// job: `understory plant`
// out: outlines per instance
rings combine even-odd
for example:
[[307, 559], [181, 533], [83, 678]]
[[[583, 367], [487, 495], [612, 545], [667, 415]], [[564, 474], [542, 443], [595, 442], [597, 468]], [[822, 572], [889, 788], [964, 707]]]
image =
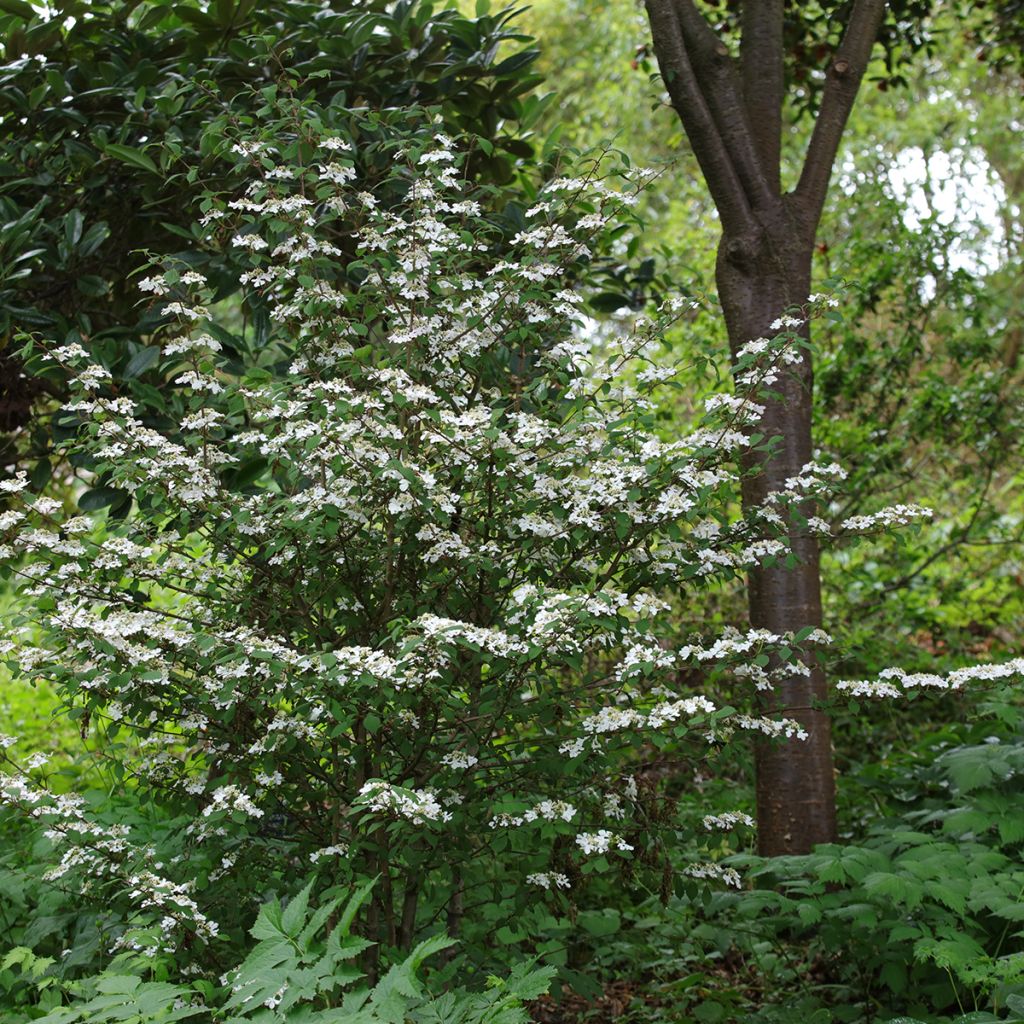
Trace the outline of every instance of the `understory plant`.
[[1024, 918], [1024, 877], [1019, 854], [1024, 837], [1024, 813], [1018, 777], [1024, 765], [1024, 746], [1017, 735], [1004, 740], [995, 734], [979, 742], [933, 747], [929, 765], [892, 768], [890, 782], [896, 814], [880, 819], [865, 836], [846, 846], [822, 846], [811, 855], [765, 862], [750, 870], [781, 890], [751, 892], [742, 916], [770, 913], [771, 931], [803, 933], [852, 995], [869, 1011], [898, 1005], [914, 1013], [982, 1011], [999, 1013], [1024, 1009], [1024, 944], [1020, 925]]
[[[677, 386], [680, 369], [657, 361], [662, 338], [687, 305], [675, 299], [611, 336], [592, 330], [574, 286], [589, 263], [620, 236], [643, 175], [597, 162], [541, 183], [522, 207], [468, 183], [462, 168], [479, 139], [446, 137], [423, 110], [373, 114], [291, 103], [285, 95], [226, 141], [223, 155], [249, 170], [243, 193], [205, 201], [201, 252], [160, 259], [138, 284], [164, 323], [137, 364], [176, 374], [176, 391], [158, 392], [143, 379], [114, 380], [81, 336], [33, 340], [24, 353], [31, 371], [72, 373], [75, 398], [57, 411], [67, 462], [90, 483], [77, 508], [33, 491], [24, 475], [0, 484], [10, 508], [0, 514], [0, 558], [31, 608], [5, 624], [0, 644], [13, 672], [50, 683], [114, 783], [132, 795], [140, 815], [47, 786], [45, 757], [4, 736], [3, 802], [43, 826], [54, 860], [46, 878], [105, 907], [107, 954], [136, 954], [181, 978], [206, 1013], [259, 908], [274, 892], [304, 910], [310, 891], [335, 892], [378, 879], [354, 924], [368, 981], [387, 983], [386, 964], [442, 934], [457, 936], [466, 917], [498, 924], [567, 914], [593, 872], [648, 873], [658, 886], [740, 880], [734, 868], [701, 859], [673, 868], [666, 853], [682, 837], [752, 824], [740, 811], [684, 820], [658, 784], [666, 773], [713, 760], [738, 730], [800, 743], [800, 725], [758, 711], [779, 673], [805, 672], [825, 634], [729, 629], [717, 635], [674, 636], [673, 609], [760, 562], [788, 559], [792, 522], [823, 535], [832, 527], [809, 510], [843, 475], [834, 464], [811, 464], [758, 507], [738, 513], [741, 467], [773, 440], [758, 433], [759, 397], [803, 359], [796, 329], [827, 300], [779, 316], [777, 337], [752, 339], [737, 363], [735, 392], [715, 395], [694, 430], [667, 441], [658, 429], [658, 389]], [[246, 256], [243, 284], [269, 312], [263, 344], [252, 361], [239, 307], [221, 302], [207, 270], [227, 248]], [[905, 504], [843, 524], [851, 532], [911, 523], [925, 512]], [[933, 684], [892, 673], [886, 680], [849, 684], [858, 695]], [[315, 991], [302, 1013], [350, 1006], [332, 989]], [[710, 686], [725, 680], [747, 694], [732, 707], [709, 699]], [[315, 920], [328, 934], [334, 908]]]
[[2, 961], [0, 972], [10, 974], [17, 969], [16, 983], [7, 990], [13, 995], [18, 987], [68, 998], [68, 1005], [55, 1005], [46, 1015], [29, 1017], [50, 1024], [111, 1024], [116, 1021], [146, 1024], [184, 1020], [237, 1024], [255, 1021], [310, 1024], [523, 1024], [529, 1019], [523, 1003], [546, 991], [554, 970], [522, 962], [504, 978], [490, 977], [484, 991], [471, 993], [458, 986], [436, 994], [424, 987], [420, 974], [424, 961], [456, 942], [442, 933], [423, 940], [371, 987], [360, 983], [364, 977], [355, 962], [371, 943], [350, 933], [352, 924], [373, 883], [360, 886], [345, 899], [338, 895], [315, 908], [310, 907], [311, 880], [284, 908], [275, 898], [263, 904], [249, 933], [256, 942], [242, 963], [224, 973], [220, 986], [174, 980], [147, 980], [139, 954], [123, 953], [101, 974], [62, 985], [50, 971], [53, 961], [22, 947], [11, 950]]

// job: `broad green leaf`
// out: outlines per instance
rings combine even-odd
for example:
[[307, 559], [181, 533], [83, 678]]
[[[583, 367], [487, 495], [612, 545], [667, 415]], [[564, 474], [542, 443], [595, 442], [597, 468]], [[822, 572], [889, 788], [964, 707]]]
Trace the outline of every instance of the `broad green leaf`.
[[123, 145], [110, 143], [104, 147], [104, 152], [122, 162], [157, 175], [161, 173], [154, 161], [141, 150]]

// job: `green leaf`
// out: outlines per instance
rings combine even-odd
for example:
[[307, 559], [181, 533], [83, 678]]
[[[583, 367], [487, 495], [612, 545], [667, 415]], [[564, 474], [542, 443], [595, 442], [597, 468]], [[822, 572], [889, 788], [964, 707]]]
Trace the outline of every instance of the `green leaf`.
[[101, 297], [107, 294], [109, 290], [109, 285], [105, 279], [97, 275], [82, 275], [76, 278], [76, 285], [79, 291], [90, 297], [96, 298]]
[[934, 881], [925, 882], [925, 893], [958, 914], [963, 914], [967, 902], [965, 894], [956, 891], [949, 885]]
[[23, 0], [0, 0], [0, 11], [22, 18], [27, 21], [31, 20], [38, 15], [31, 5]]
[[623, 294], [614, 292], [606, 291], [598, 294], [592, 297], [589, 302], [591, 308], [598, 312], [611, 313], [629, 305], [629, 297]]
[[693, 1016], [698, 1020], [710, 1024], [714, 1024], [725, 1019], [726, 1013], [726, 1008], [720, 1003], [716, 1001], [705, 1001], [696, 1007], [693, 1011]]
[[250, 485], [263, 476], [269, 466], [266, 458], [258, 457], [246, 460], [224, 471], [223, 476], [225, 484], [232, 489], [241, 489]]
[[364, 904], [377, 880], [377, 878], [365, 880], [356, 887], [348, 902], [334, 931], [335, 937], [347, 936], [353, 920], [360, 907]]
[[822, 912], [820, 907], [815, 903], [808, 900], [801, 900], [797, 902], [796, 908], [797, 914], [801, 922], [805, 925], [812, 925], [818, 923], [822, 917]]
[[309, 896], [315, 880], [311, 879], [306, 885], [288, 904], [283, 913], [281, 920], [281, 927], [285, 934], [293, 938], [299, 934], [305, 924], [308, 908]]
[[134, 976], [102, 976], [95, 986], [99, 992], [111, 994], [129, 994], [134, 993], [141, 983], [141, 979]]
[[65, 237], [69, 245], [73, 248], [76, 246], [82, 236], [82, 232], [84, 223], [84, 215], [79, 209], [72, 209], [66, 216], [64, 222], [64, 231]]
[[78, 502], [78, 506], [82, 511], [89, 512], [96, 511], [109, 506], [117, 505], [129, 497], [126, 491], [113, 487], [106, 486], [91, 489], [82, 494]]
[[250, 934], [256, 939], [277, 939], [283, 937], [282, 912], [279, 902], [275, 896], [271, 901], [262, 905], [260, 909], [256, 920], [250, 930]]
[[534, 62], [540, 54], [540, 50], [530, 49], [513, 55], [502, 61], [492, 69], [491, 74], [497, 77], [512, 74]]
[[596, 910], [579, 913], [578, 923], [585, 931], [596, 937], [607, 936], [616, 933], [621, 928], [621, 921], [618, 911], [612, 909], [601, 911]]
[[505, 983], [506, 989], [509, 994], [522, 1001], [534, 1000], [547, 993], [556, 972], [556, 967], [549, 965], [535, 969], [535, 962], [528, 960], [515, 964]]
[[110, 230], [107, 222], [101, 221], [92, 225], [83, 235], [77, 247], [77, 251], [80, 256], [87, 257], [97, 250], [110, 235]]
[[147, 346], [138, 350], [129, 360], [124, 371], [124, 377], [129, 379], [137, 377], [153, 367], [158, 362], [160, 350], [154, 346]]
[[145, 155], [141, 150], [118, 144], [107, 144], [104, 148], [104, 153], [136, 168], [148, 171], [155, 175], [159, 175], [160, 171], [152, 159]]

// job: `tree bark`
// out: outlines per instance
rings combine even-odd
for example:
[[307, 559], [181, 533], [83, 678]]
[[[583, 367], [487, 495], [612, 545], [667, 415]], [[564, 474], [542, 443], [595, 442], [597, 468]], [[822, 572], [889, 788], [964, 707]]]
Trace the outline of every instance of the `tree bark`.
[[[755, 747], [757, 815], [760, 853], [767, 855], [808, 852], [815, 844], [834, 841], [836, 835], [835, 790], [829, 716], [820, 708], [827, 697], [827, 683], [821, 668], [811, 661], [809, 675], [796, 674], [776, 681], [774, 691], [763, 703], [762, 712], [778, 712], [799, 722], [808, 734], [808, 740], [759, 740]], [[812, 251], [803, 226], [784, 197], [769, 217], [762, 220], [758, 230], [743, 237], [723, 235], [718, 252], [716, 279], [733, 353], [753, 338], [774, 336], [769, 325], [787, 309], [805, 304], [809, 292]], [[767, 403], [761, 426], [765, 436], [779, 439], [770, 457], [756, 461], [757, 474], [745, 476], [742, 502], [747, 509], [762, 505], [771, 492], [784, 489], [787, 478], [797, 476], [812, 457], [812, 368], [809, 355], [798, 366], [790, 367], [771, 389], [780, 397]], [[779, 634], [822, 625], [818, 541], [798, 524], [791, 524], [788, 541], [798, 563], [790, 569], [781, 563], [752, 570], [748, 577], [748, 601], [751, 626]], [[807, 325], [800, 332], [809, 340]]]

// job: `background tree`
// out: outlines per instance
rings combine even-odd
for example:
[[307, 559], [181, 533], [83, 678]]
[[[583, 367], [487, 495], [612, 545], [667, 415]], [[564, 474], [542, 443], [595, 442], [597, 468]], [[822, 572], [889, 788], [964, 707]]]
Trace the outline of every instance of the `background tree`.
[[[715, 276], [733, 351], [771, 331], [770, 324], [786, 311], [803, 306], [811, 289], [811, 267], [815, 236], [840, 139], [886, 11], [882, 0], [863, 0], [854, 5], [839, 48], [829, 63], [821, 104], [799, 180], [791, 191], [783, 191], [780, 161], [786, 74], [783, 0], [743, 3], [738, 60], [691, 0], [648, 0], [647, 8], [663, 80], [701, 166], [722, 223]], [[778, 686], [776, 700], [804, 723], [811, 737], [807, 743], [759, 747], [757, 781], [761, 850], [772, 853], [803, 851], [835, 837], [835, 806], [829, 719], [820, 708], [828, 693], [821, 667], [811, 663], [808, 675], [795, 675]], [[770, 629], [821, 625], [821, 605], [818, 543], [797, 517], [792, 520], [790, 538], [796, 564], [754, 570], [748, 579], [751, 622]], [[812, 377], [809, 353], [799, 368], [780, 383], [778, 397], [770, 403], [764, 425], [768, 434], [779, 438], [778, 448], [764, 460], [765, 472], [744, 490], [747, 507], [762, 505], [771, 491], [781, 489], [812, 460]]]
[[[1019, 370], [1005, 366], [1022, 328], [1019, 286], [1020, 202], [1013, 199], [1013, 167], [1020, 165], [1012, 131], [1020, 112], [1020, 72], [990, 37], [992, 10], [937, 10], [927, 23], [928, 50], [890, 71], [881, 47], [851, 118], [819, 229], [812, 287], [818, 291], [828, 279], [844, 281], [844, 321], [815, 332], [814, 446], [850, 470], [849, 486], [841, 504], [820, 511], [833, 524], [845, 515], [870, 511], [876, 494], [932, 506], [937, 519], [905, 542], [826, 546], [821, 553], [824, 620], [839, 641], [828, 671], [840, 677], [870, 673], [892, 663], [930, 670], [936, 658], [953, 661], [961, 653], [1015, 651], [1020, 617]], [[644, 197], [643, 255], [657, 255], [667, 277], [697, 294], [713, 277], [718, 221], [682, 128], [667, 126], [648, 77], [646, 17], [631, 0], [586, 4], [539, 1], [524, 20], [528, 30], [544, 42], [536, 67], [565, 99], [563, 137], [578, 144], [596, 143], [613, 129], [635, 163], [665, 165], [658, 187]], [[969, 713], [961, 700], [864, 730], [861, 720], [833, 707], [835, 762], [849, 776], [906, 745], [906, 728], [927, 730]], [[784, 179], [793, 180], [812, 124], [790, 108], [781, 132]], [[677, 351], [699, 338], [695, 362], [727, 345], [713, 306], [695, 330], [672, 338]], [[736, 618], [743, 597], [736, 589], [701, 607], [700, 617]], [[699, 405], [696, 388], [680, 394], [664, 428], [688, 422]], [[837, 794], [841, 834], [857, 828], [857, 794]], [[734, 784], [747, 786], [748, 765], [737, 763]], [[618, 306], [626, 309], [636, 294], [622, 286]], [[794, 91], [809, 82], [794, 69], [789, 74]], [[679, 629], [694, 628], [684, 612]], [[550, 107], [539, 129], [554, 119]]]
[[[732, 350], [765, 333], [784, 310], [802, 306], [809, 292], [815, 241], [842, 135], [877, 41], [884, 43], [882, 84], [903, 82], [903, 64], [917, 51], [930, 48], [926, 5], [859, 0], [851, 5], [789, 5], [779, 0], [728, 5], [724, 10], [688, 0], [647, 0], [646, 4], [663, 81], [702, 170], [722, 225], [715, 274]], [[810, 664], [810, 675], [798, 675], [777, 689], [775, 700], [804, 722], [812, 737], [810, 744], [758, 747], [757, 785], [761, 850], [769, 854], [804, 850], [835, 836], [835, 801], [829, 723], [820, 708], [828, 693], [821, 668]], [[819, 546], [801, 522], [813, 511], [809, 507], [790, 524], [795, 565], [758, 568], [750, 575], [748, 591], [751, 620], [772, 630], [821, 623]], [[780, 386], [777, 399], [770, 404], [765, 427], [780, 443], [764, 461], [765, 472], [745, 490], [744, 501], [751, 508], [798, 473], [812, 457], [813, 378], [809, 353], [802, 367]], [[783, 132], [787, 112], [809, 111], [815, 116], [805, 153], [790, 181], [784, 173]], [[984, 24], [1005, 45], [1008, 19], [1001, 6]]]

